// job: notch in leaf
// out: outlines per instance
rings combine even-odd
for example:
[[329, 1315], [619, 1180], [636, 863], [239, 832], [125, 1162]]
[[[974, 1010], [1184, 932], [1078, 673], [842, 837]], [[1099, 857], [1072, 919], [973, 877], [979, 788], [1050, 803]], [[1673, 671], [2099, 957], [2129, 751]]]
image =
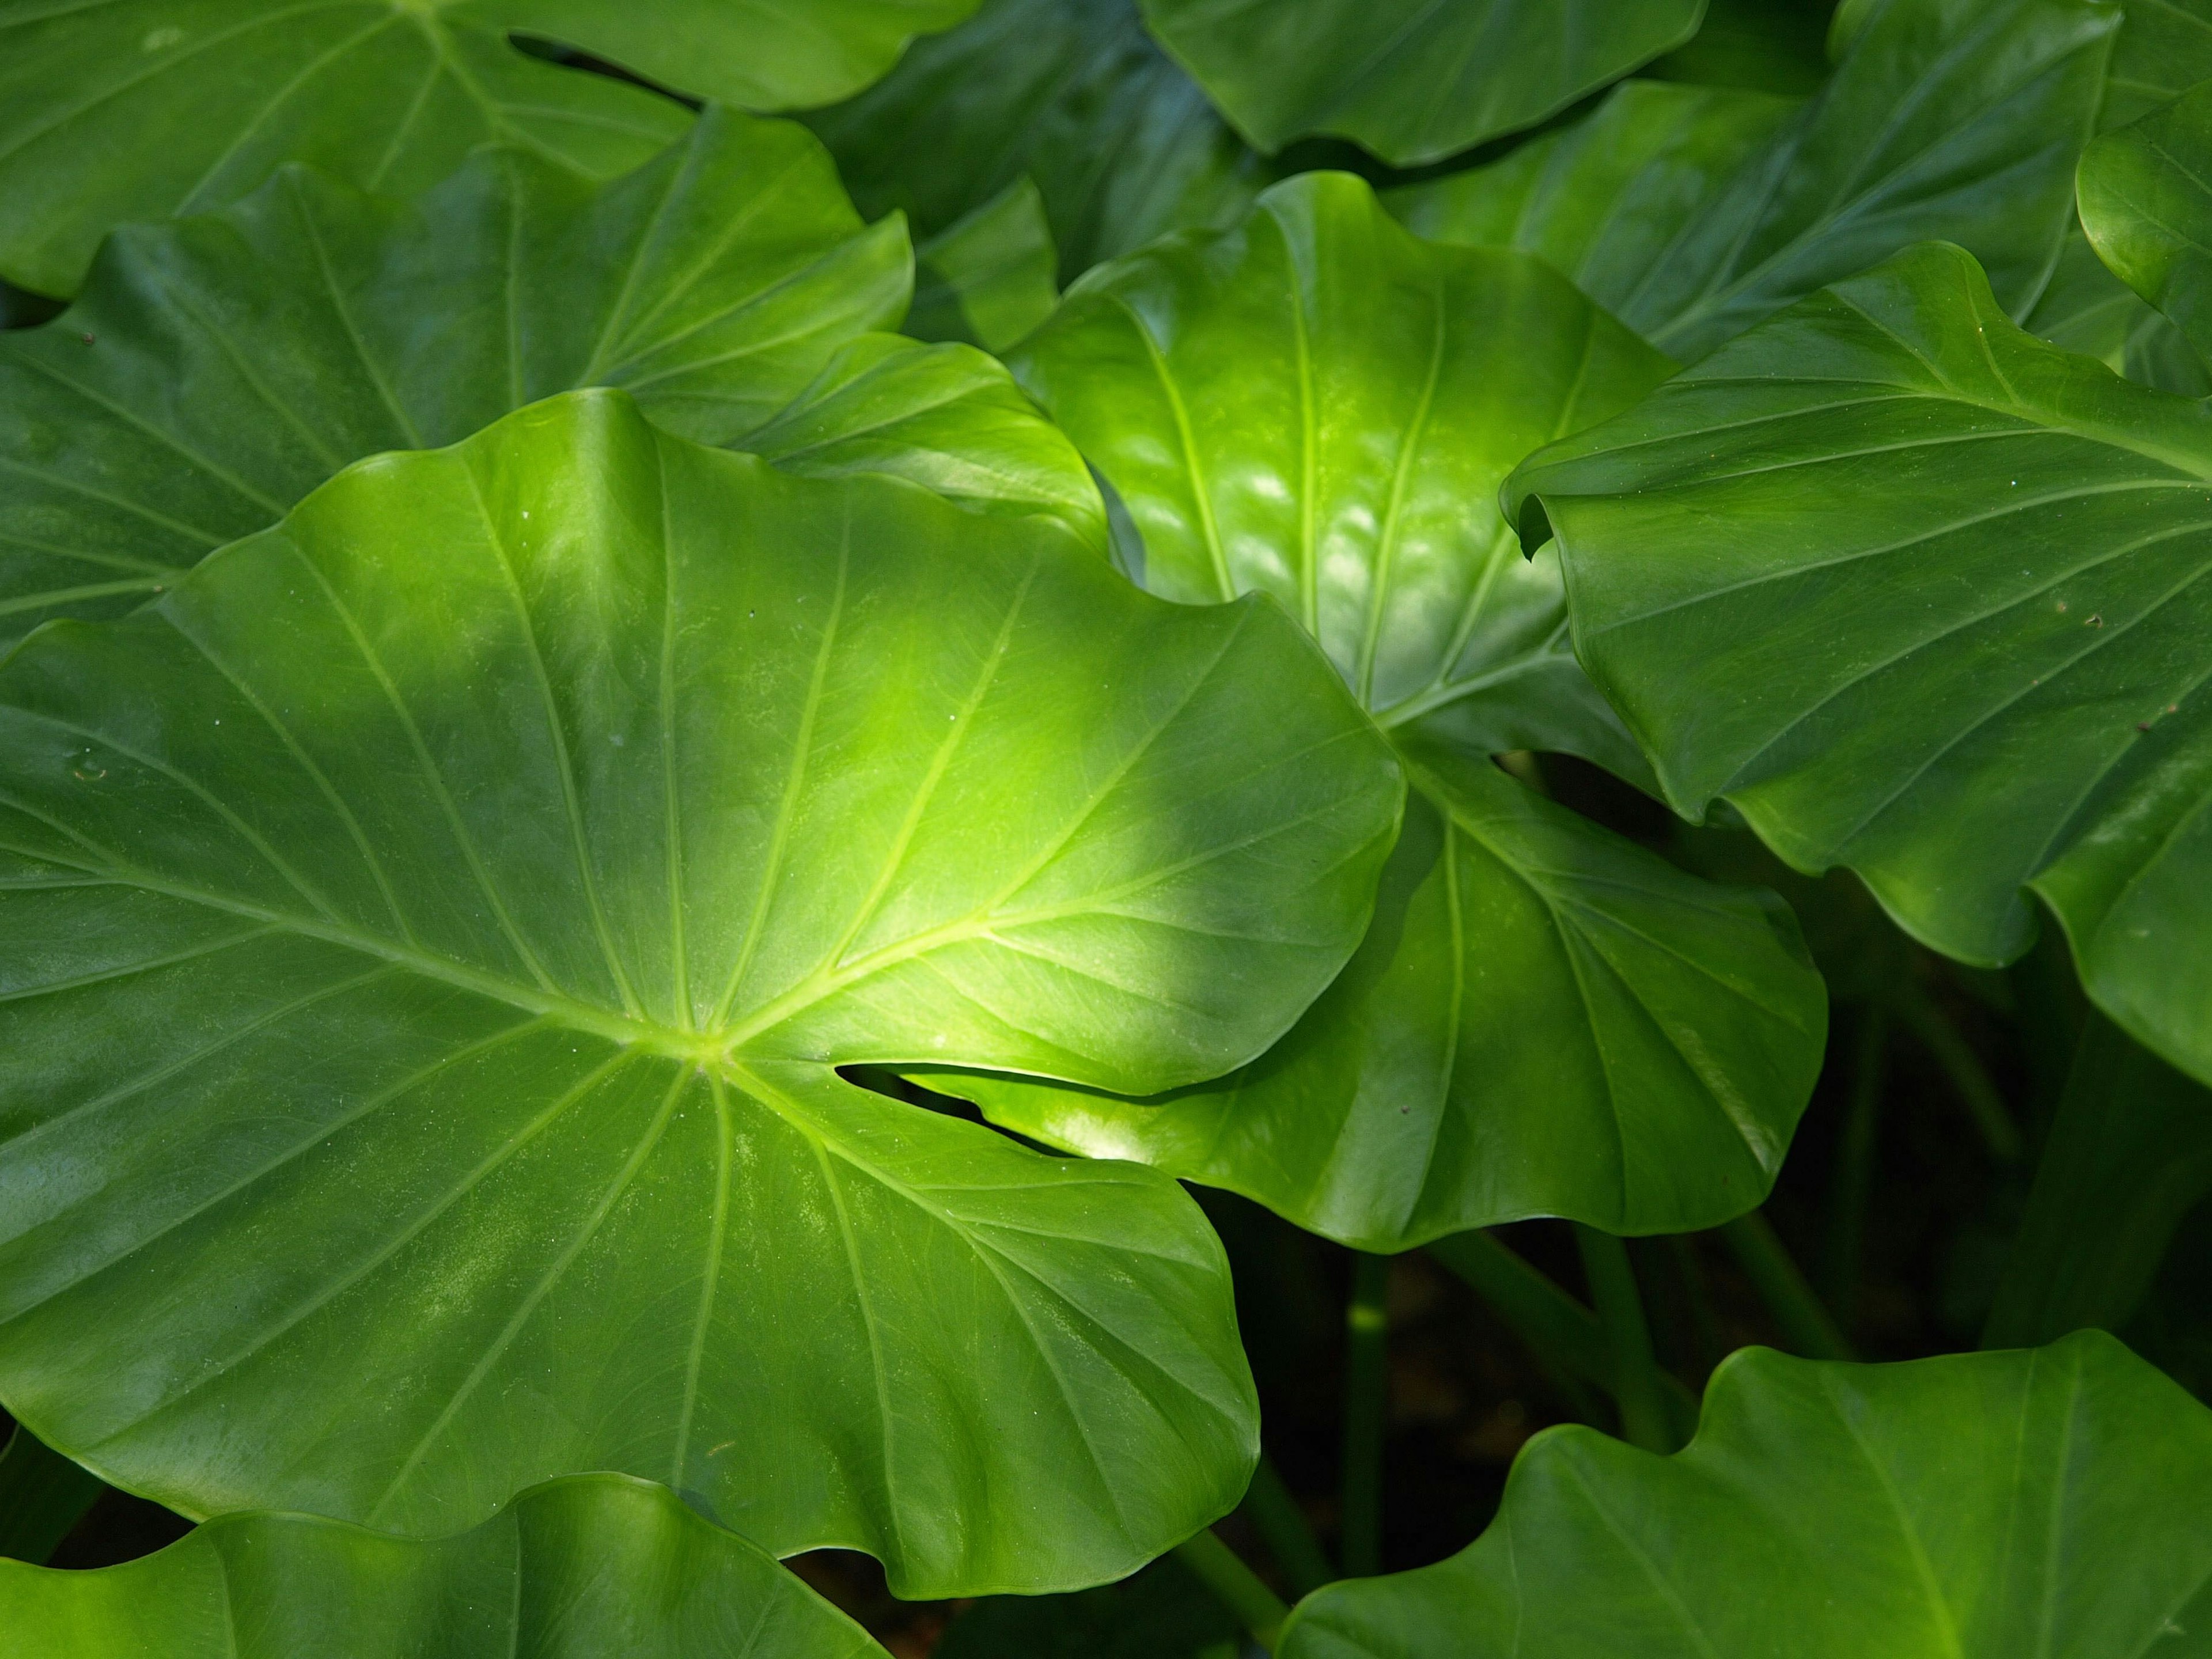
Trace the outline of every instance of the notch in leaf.
[[0, 667], [0, 1395], [42, 1437], [118, 1483], [191, 1513], [298, 1507], [417, 1534], [472, 1524], [537, 1479], [610, 1467], [668, 1481], [775, 1553], [836, 1543], [877, 1553], [907, 1596], [1068, 1588], [1125, 1575], [1237, 1502], [1255, 1455], [1256, 1413], [1219, 1246], [1190, 1199], [1154, 1170], [1056, 1158], [844, 1082], [838, 1066], [946, 1059], [1136, 1092], [1188, 1085], [1249, 1060], [1334, 976], [1364, 928], [1402, 799], [1396, 763], [1294, 624], [1267, 602], [1192, 611], [1139, 595], [1049, 521], [980, 519], [891, 479], [808, 480], [660, 433], [620, 392], [580, 392], [530, 408], [454, 448], [362, 463], [123, 622], [49, 624]]

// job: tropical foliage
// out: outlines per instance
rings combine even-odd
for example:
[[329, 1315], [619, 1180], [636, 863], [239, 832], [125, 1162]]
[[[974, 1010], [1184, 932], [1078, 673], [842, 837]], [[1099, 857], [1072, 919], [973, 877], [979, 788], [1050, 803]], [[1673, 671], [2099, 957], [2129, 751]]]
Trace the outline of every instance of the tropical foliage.
[[[1466, 1656], [2212, 1655], [2212, 0], [0, 0], [0, 1630], [33, 1659], [873, 1655], [1462, 1659]], [[1476, 1374], [1498, 1409], [1452, 1442], [1510, 1476], [1410, 1495], [1395, 1437]], [[1915, 1324], [1869, 1291], [1877, 1256], [1938, 1311]]]

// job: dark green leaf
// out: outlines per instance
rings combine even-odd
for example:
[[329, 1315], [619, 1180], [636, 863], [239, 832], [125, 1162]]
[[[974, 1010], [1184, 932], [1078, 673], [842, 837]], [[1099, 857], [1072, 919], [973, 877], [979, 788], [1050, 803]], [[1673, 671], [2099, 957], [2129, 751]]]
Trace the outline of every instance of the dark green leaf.
[[2212, 1189], [2212, 1093], [2160, 1061], [2100, 1016], [2087, 1022], [2038, 1168], [2035, 1182], [1984, 1334], [1984, 1346], [2030, 1346], [2087, 1326], [2118, 1331], [2142, 1305], [2184, 1216]]
[[2104, 125], [2111, 127], [2134, 120], [2212, 76], [2212, 0], [2136, 0], [2125, 7], [2126, 19], [2114, 54], [2106, 99]]
[[276, 7], [259, 0], [123, 0], [58, 7], [48, 0], [0, 0], [0, 274], [42, 293], [74, 293], [101, 237], [118, 224], [215, 210], [253, 191], [283, 162], [305, 161], [383, 194], [410, 196], [443, 179], [471, 149], [489, 140], [517, 145], [605, 177], [637, 165], [682, 132], [690, 118], [681, 105], [632, 84], [544, 62], [508, 45], [509, 31], [552, 37], [683, 91], [749, 108], [788, 108], [847, 96], [888, 68], [909, 35], [958, 21], [975, 0], [755, 0], [738, 9], [711, 0], [665, 0], [648, 8], [597, 0], [321, 0]]
[[[802, 127], [713, 111], [683, 143], [636, 173], [601, 186], [516, 150], [488, 150], [417, 204], [392, 204], [298, 168], [221, 215], [119, 233], [104, 252], [85, 297], [50, 326], [0, 337], [0, 644], [51, 615], [116, 615], [167, 585], [210, 548], [264, 527], [346, 463], [381, 450], [451, 443], [522, 404], [586, 384], [627, 386], [660, 423], [702, 441], [772, 450], [799, 471], [897, 471], [976, 505], [1056, 513], [1103, 548], [1103, 512], [1079, 459], [993, 363], [963, 347], [916, 353], [880, 340], [830, 360], [866, 331], [896, 325], [908, 294], [910, 254], [896, 222], [866, 228], [840, 191], [829, 158]], [[817, 386], [803, 411], [785, 407], [825, 373], [842, 385], [871, 365], [872, 373], [832, 400]]]
[[12, 1659], [484, 1659], [492, 1655], [545, 1659], [885, 1659], [868, 1634], [749, 1542], [700, 1518], [665, 1488], [616, 1475], [594, 1474], [541, 1484], [473, 1529], [426, 1543], [305, 1515], [253, 1513], [223, 1516], [153, 1555], [100, 1572], [56, 1571], [0, 1561], [0, 1618]]
[[1825, 50], [1833, 0], [1711, 0], [1698, 31], [1687, 43], [1652, 63], [1645, 72], [1656, 77], [1692, 83], [1738, 88], [1800, 96], [1817, 91], [1831, 67]]
[[1048, 316], [1058, 299], [1057, 258], [1042, 197], [1025, 173], [996, 197], [918, 247], [915, 300], [906, 325], [907, 331], [924, 339], [964, 341], [993, 350], [1004, 350]]
[[2179, 326], [2201, 360], [2212, 354], [2212, 187], [2205, 177], [2212, 164], [2212, 86], [2206, 86], [2132, 125], [2101, 137], [2088, 148], [2079, 167], [2080, 220], [2096, 252], [2112, 271]]
[[1540, 155], [1512, 157], [1404, 198], [1398, 208], [1425, 234], [1451, 240], [1493, 241], [1508, 224], [1512, 243], [1544, 252], [1629, 325], [1675, 358], [1691, 362], [1781, 307], [1932, 234], [1959, 241], [1981, 258], [2008, 312], [2023, 315], [2043, 293], [2072, 216], [2074, 166], [2094, 125], [2118, 10], [2106, 0], [1875, 0], [1828, 85], [1790, 119], [1754, 95], [1674, 89], [1617, 93], [1588, 123], [1544, 140]]
[[1705, 13], [1705, 0], [1307, 0], [1294, 5], [1267, 0], [1140, 0], [1147, 25], [1252, 143], [1270, 154], [1301, 135], [1324, 133], [1351, 138], [1394, 165], [1433, 161], [1493, 137], [1533, 125], [1691, 37]]
[[2044, 1653], [2091, 1659], [2203, 1655], [2212, 1641], [2212, 1413], [2109, 1337], [2087, 1333], [2039, 1351], [1942, 1358], [1883, 1367], [1808, 1362], [1753, 1348], [1727, 1361], [1709, 1386], [1699, 1437], [1686, 1451], [1662, 1460], [1576, 1426], [1539, 1435], [1516, 1461], [1498, 1519], [1475, 1545], [1435, 1567], [1326, 1588], [1300, 1604], [1279, 1647], [1283, 1659], [1867, 1659], [1875, 1655], [2005, 1659]]
[[806, 118], [830, 146], [853, 198], [871, 214], [902, 209], [927, 237], [947, 231], [1027, 175], [1040, 190], [1064, 282], [1175, 228], [1229, 223], [1246, 210], [1267, 177], [1265, 167], [1221, 121], [1200, 90], [1144, 33], [1133, 0], [991, 0], [969, 24], [916, 46], [886, 80], [848, 104]]
[[[96, 1476], [49, 1449], [27, 1430], [15, 1425], [0, 1452], [0, 1558], [36, 1564], [45, 1563], [106, 1488]], [[0, 1591], [0, 1607], [5, 1607], [5, 1591]]]
[[1145, 586], [1187, 604], [1270, 592], [1314, 633], [1411, 768], [1415, 793], [1368, 939], [1350, 969], [1282, 1043], [1241, 1074], [1164, 1103], [1138, 1103], [1006, 1079], [932, 1079], [1027, 1134], [1094, 1155], [1127, 1157], [1252, 1195], [1309, 1228], [1376, 1250], [1528, 1213], [1567, 1213], [1630, 1231], [1707, 1225], [1757, 1203], [1778, 1163], [1818, 1064], [1826, 1005], [1791, 922], [1771, 898], [1702, 884], [1511, 781], [1487, 762], [1493, 750], [1563, 746], [1632, 768], [1637, 762], [1565, 647], [1563, 605], [1553, 568], [1521, 561], [1493, 505], [1497, 481], [1532, 447], [1626, 405], [1669, 367], [1540, 262], [1513, 252], [1435, 248], [1395, 226], [1358, 179], [1322, 173], [1277, 185], [1236, 231], [1181, 239], [1092, 274], [1013, 360], [1020, 374], [1112, 484], [1142, 538]]
[[2212, 410], [2128, 382], [2013, 328], [1969, 255], [1930, 244], [1806, 301], [1675, 380], [1631, 413], [1533, 458], [1507, 486], [1532, 545], [1547, 516], [1565, 560], [1580, 656], [1653, 757], [1669, 800], [1692, 817], [1723, 797], [1793, 866], [1856, 869], [1898, 921], [1938, 950], [1984, 965], [2017, 957], [2034, 936], [2030, 887], [2064, 923], [2090, 996], [2141, 1041], [2199, 1078], [2212, 1077]]
[[1189, 610], [1139, 595], [1049, 521], [980, 518], [893, 479], [808, 480], [660, 433], [621, 392], [539, 404], [455, 448], [362, 464], [125, 621], [43, 629], [0, 665], [0, 1394], [40, 1434], [109, 1478], [190, 1514], [293, 1506], [420, 1534], [474, 1523], [533, 1480], [597, 1468], [663, 1478], [776, 1553], [836, 1543], [878, 1554], [905, 1595], [1068, 1588], [1126, 1573], [1236, 1504], [1255, 1457], [1255, 1412], [1218, 1243], [1188, 1197], [1152, 1170], [1040, 1157], [987, 1130], [848, 1085], [836, 1065], [955, 1060], [1139, 1092], [1196, 1082], [1258, 1054], [1334, 975], [1363, 932], [1401, 796], [1395, 764], [1321, 658], [1271, 605]]

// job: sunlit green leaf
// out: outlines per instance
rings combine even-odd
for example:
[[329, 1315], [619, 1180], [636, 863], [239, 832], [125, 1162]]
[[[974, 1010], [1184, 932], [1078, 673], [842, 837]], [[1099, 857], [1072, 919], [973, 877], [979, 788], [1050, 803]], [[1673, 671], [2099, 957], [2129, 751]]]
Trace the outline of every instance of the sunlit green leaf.
[[1302, 1224], [1379, 1250], [1513, 1216], [1563, 1212], [1631, 1231], [1709, 1225], [1755, 1204], [1772, 1176], [1817, 1067], [1826, 1009], [1791, 922], [1771, 898], [1701, 883], [1509, 780], [1487, 761], [1494, 750], [1565, 747], [1632, 769], [1638, 763], [1566, 650], [1557, 572], [1521, 561], [1494, 502], [1498, 481], [1531, 447], [1625, 406], [1670, 367], [1540, 262], [1514, 252], [1437, 249], [1406, 234], [1350, 176], [1313, 173], [1274, 188], [1239, 229], [1178, 240], [1092, 274], [1014, 359], [1017, 369], [1109, 481], [1141, 535], [1145, 586], [1191, 605], [1267, 592], [1304, 623], [1401, 750], [1415, 790], [1370, 933], [1352, 967], [1281, 1044], [1235, 1077], [1147, 1104], [1002, 1079], [927, 1079], [1029, 1135], [1096, 1155], [1133, 1158], [1255, 1196]]
[[1988, 1659], [2063, 1654], [2076, 1659], [2183, 1659], [2212, 1644], [2212, 1413], [2109, 1337], [2087, 1333], [2039, 1351], [1956, 1356], [1883, 1366], [1814, 1363], [1751, 1349], [1729, 1360], [1709, 1385], [1698, 1438], [1683, 1453], [1663, 1460], [1576, 1426], [1540, 1435], [1517, 1458], [1498, 1520], [1476, 1544], [1436, 1567], [1326, 1588], [1301, 1604], [1281, 1640], [1281, 1659], [1867, 1659], [1872, 1655]]
[[946, 232], [1026, 175], [1040, 191], [1064, 281], [1178, 228], [1226, 224], [1242, 215], [1269, 176], [1266, 167], [1224, 123], [1199, 88], [1146, 34], [1133, 0], [990, 0], [966, 26], [916, 45], [889, 77], [851, 102], [806, 118], [830, 146], [853, 198], [871, 214], [904, 210], [926, 238]]
[[130, 228], [110, 241], [84, 298], [53, 325], [0, 339], [0, 644], [52, 615], [116, 615], [167, 585], [210, 549], [264, 526], [346, 463], [380, 450], [449, 444], [524, 403], [586, 384], [626, 386], [660, 423], [699, 440], [774, 451], [787, 466], [821, 472], [869, 466], [902, 473], [978, 506], [1053, 511], [1103, 546], [1103, 510], [1074, 450], [1038, 417], [998, 366], [963, 347], [917, 354], [881, 341], [830, 360], [868, 330], [896, 325], [909, 292], [910, 253], [896, 222], [863, 226], [817, 142], [798, 125], [713, 111], [680, 145], [635, 173], [601, 186], [516, 150], [488, 150], [417, 204], [393, 204], [298, 168], [223, 213], [165, 227]]
[[959, 21], [975, 0], [684, 0], [641, 7], [605, 0], [312, 0], [281, 7], [257, 0], [109, 0], [92, 5], [0, 0], [0, 276], [44, 293], [74, 293], [102, 235], [120, 223], [215, 210], [253, 191], [283, 162], [307, 161], [368, 189], [405, 197], [438, 183], [478, 143], [502, 141], [608, 176], [637, 165], [683, 131], [690, 117], [682, 105], [634, 84], [544, 62], [514, 48], [510, 32], [553, 38], [681, 91], [757, 110], [810, 106], [850, 94], [890, 66], [908, 36]]
[[2094, 125], [2118, 11], [2108, 0], [1874, 0], [1828, 85], [1793, 118], [1753, 94], [1680, 88], [1621, 89], [1585, 122], [1492, 165], [1399, 197], [1394, 205], [1425, 234], [1451, 241], [1493, 242], [1508, 225], [1512, 244], [1534, 248], [1572, 272], [1591, 295], [1672, 356], [1691, 362], [1781, 307], [1930, 235], [1960, 242], [1981, 258], [2007, 310], [2021, 316], [2044, 292], [2072, 217], [2074, 165]]
[[749, 1542], [702, 1519], [665, 1488], [611, 1474], [575, 1476], [538, 1486], [471, 1531], [422, 1542], [304, 1515], [253, 1513], [220, 1516], [160, 1552], [102, 1572], [56, 1571], [0, 1561], [0, 1627], [8, 1630], [10, 1659], [480, 1659], [506, 1654], [545, 1659], [885, 1659], [866, 1633]]
[[1048, 315], [1058, 298], [1057, 256], [1041, 194], [1025, 173], [996, 197], [918, 247], [916, 294], [905, 331], [922, 339], [965, 341], [995, 351], [1011, 346]]
[[1139, 0], [1150, 28], [1255, 145], [1271, 153], [1303, 134], [1328, 133], [1353, 139], [1385, 161], [1405, 166], [1437, 160], [1494, 137], [1529, 126], [1692, 37], [1704, 15], [1705, 0], [1307, 0], [1297, 5], [1267, 0]]
[[1507, 487], [1532, 544], [1547, 518], [1564, 553], [1579, 654], [1654, 758], [1670, 801], [1692, 817], [1724, 797], [1794, 866], [1856, 869], [1899, 921], [1936, 949], [1984, 964], [2016, 957], [2034, 936], [2030, 888], [2064, 924], [2090, 995], [2131, 1033], [2185, 1070], [2212, 1079], [2212, 960], [2199, 946], [2212, 925], [2212, 410], [2129, 382], [2014, 329], [1966, 253], [1930, 244], [1805, 301], [1671, 382], [1629, 414], [1532, 459]]
[[875, 1553], [908, 1596], [1067, 1588], [1127, 1573], [1239, 1499], [1256, 1449], [1255, 1409], [1218, 1244], [1188, 1196], [1153, 1170], [1039, 1156], [984, 1128], [862, 1091], [834, 1068], [944, 1059], [1139, 1092], [1187, 1085], [1251, 1059], [1334, 977], [1363, 933], [1400, 810], [1398, 769], [1322, 659], [1273, 605], [1179, 608], [1138, 593], [1051, 521], [980, 517], [890, 479], [808, 480], [659, 432], [623, 393], [594, 391], [526, 409], [456, 448], [360, 465], [126, 620], [47, 627], [0, 667], [0, 1398], [43, 1437], [110, 1479], [191, 1514], [295, 1507], [417, 1534], [472, 1525], [534, 1480], [605, 1468], [663, 1480], [775, 1553], [836, 1543]]

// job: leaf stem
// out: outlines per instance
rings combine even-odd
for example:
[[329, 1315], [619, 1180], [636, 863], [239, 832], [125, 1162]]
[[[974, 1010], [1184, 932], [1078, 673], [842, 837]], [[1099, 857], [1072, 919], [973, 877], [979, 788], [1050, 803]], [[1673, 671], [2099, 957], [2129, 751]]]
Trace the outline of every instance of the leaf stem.
[[1890, 1032], [1888, 1013], [1878, 1006], [1865, 1008], [1860, 1017], [1853, 1054], [1850, 1092], [1830, 1197], [1825, 1266], [1827, 1298], [1840, 1326], [1847, 1328], [1855, 1322], [1863, 1266], [1865, 1226], [1879, 1139], [1881, 1105], [1887, 1081], [1887, 1053]]
[[1346, 1371], [1341, 1492], [1341, 1556], [1346, 1577], [1370, 1577], [1381, 1571], [1382, 1462], [1387, 1385], [1387, 1293], [1390, 1264], [1389, 1257], [1355, 1252], [1352, 1294], [1346, 1309]]
[[[1616, 1376], [1606, 1328], [1591, 1310], [1491, 1233], [1472, 1231], [1431, 1241], [1424, 1247], [1430, 1255], [1468, 1285], [1522, 1341], [1571, 1397], [1588, 1383], [1614, 1397]], [[1678, 1442], [1688, 1440], [1698, 1419], [1697, 1401], [1676, 1379], [1662, 1373], [1661, 1382]], [[1585, 1422], [1601, 1421], [1594, 1402], [1576, 1398], [1573, 1402]]]
[[1206, 1528], [1176, 1547], [1176, 1556], [1243, 1623], [1255, 1642], [1270, 1654], [1290, 1608], [1213, 1531]]
[[2025, 1154], [2021, 1134], [1993, 1080], [1966, 1040], [1921, 989], [1909, 985], [1896, 988], [1885, 999], [1891, 1012], [1927, 1050], [1948, 1079], [1994, 1158], [2002, 1163], [2015, 1163]]
[[1260, 1534], [1294, 1595], [1302, 1596], [1331, 1581], [1336, 1577], [1305, 1515], [1272, 1462], [1263, 1454], [1256, 1468], [1242, 1508]]
[[1574, 1229], [1598, 1317], [1607, 1334], [1623, 1436], [1629, 1443], [1664, 1455], [1676, 1449], [1646, 1319], [1626, 1247], [1619, 1237], [1577, 1222]]
[[1785, 1340], [1802, 1357], [1826, 1360], [1851, 1360], [1856, 1358], [1852, 1347], [1761, 1212], [1753, 1210], [1725, 1224], [1719, 1231], [1771, 1313]]

